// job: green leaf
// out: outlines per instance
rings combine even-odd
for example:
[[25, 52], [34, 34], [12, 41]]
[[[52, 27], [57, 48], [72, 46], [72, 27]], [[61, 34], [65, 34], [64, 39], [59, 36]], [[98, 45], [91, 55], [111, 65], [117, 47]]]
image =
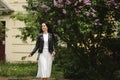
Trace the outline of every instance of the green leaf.
[[22, 58], [21, 56], [21, 60], [25, 60], [27, 56], [23, 56]]

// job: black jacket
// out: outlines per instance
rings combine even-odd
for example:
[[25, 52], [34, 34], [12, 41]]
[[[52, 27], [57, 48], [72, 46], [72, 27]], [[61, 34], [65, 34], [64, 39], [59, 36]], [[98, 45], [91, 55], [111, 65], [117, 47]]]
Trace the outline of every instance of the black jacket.
[[[44, 43], [43, 34], [41, 32], [38, 36], [36, 43], [36, 44], [33, 50], [30, 54], [31, 54], [31, 57], [38, 49], [38, 52], [39, 54], [43, 52]], [[54, 50], [54, 44], [53, 41], [54, 43], [53, 38], [52, 34], [48, 33], [48, 50], [51, 54]]]

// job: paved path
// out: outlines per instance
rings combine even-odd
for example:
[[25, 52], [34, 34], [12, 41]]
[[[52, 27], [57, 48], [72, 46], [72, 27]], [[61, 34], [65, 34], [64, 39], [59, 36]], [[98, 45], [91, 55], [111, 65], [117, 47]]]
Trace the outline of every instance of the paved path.
[[[37, 78], [31, 77], [19, 78], [12, 78], [4, 77], [0, 77], [0, 80], [42, 80]], [[50, 78], [52, 79], [48, 79], [51, 80], [57, 80], [53, 78]]]

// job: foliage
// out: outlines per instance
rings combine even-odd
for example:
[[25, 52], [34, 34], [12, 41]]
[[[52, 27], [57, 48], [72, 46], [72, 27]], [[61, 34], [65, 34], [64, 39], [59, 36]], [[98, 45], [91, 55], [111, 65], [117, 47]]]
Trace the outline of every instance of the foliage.
[[35, 76], [37, 69], [37, 64], [35, 63], [27, 63], [29, 64], [23, 63], [6, 63], [4, 64], [0, 64], [1, 65], [0, 68], [0, 76], [11, 77], [18, 77], [31, 76]]
[[25, 56], [21, 57], [21, 60], [25, 60], [27, 57], [28, 56]]
[[[105, 39], [109, 39], [116, 38], [115, 32], [116, 32], [117, 27], [119, 27], [118, 22], [119, 24], [119, 18], [120, 12], [119, 10], [120, 6], [120, 2], [117, 0], [91, 0], [93, 1], [87, 0], [51, 0], [54, 2], [52, 2], [48, 0], [42, 1], [44, 0], [27, 0], [28, 4], [28, 6], [24, 6], [28, 12], [25, 17], [23, 17], [22, 21], [26, 22], [27, 27], [23, 28], [21, 28], [22, 34], [22, 35], [18, 36], [22, 38], [20, 39], [26, 40], [28, 36], [34, 40], [36, 40], [35, 39], [39, 33], [40, 26], [42, 22], [47, 22], [52, 29], [52, 33], [56, 34], [55, 35], [55, 42], [57, 53], [58, 53], [56, 58], [57, 60], [55, 63], [60, 67], [61, 67], [64, 72], [64, 77], [66, 78], [73, 79], [94, 80], [112, 80], [116, 78], [116, 74], [115, 76], [114, 73], [119, 70], [120, 65], [118, 64], [119, 60], [116, 64], [116, 60], [114, 56], [119, 55], [119, 53], [117, 53], [108, 48], [110, 46], [106, 46], [102, 44], [106, 44]], [[61, 40], [65, 44], [57, 45]], [[17, 18], [21, 15], [17, 15], [13, 18]], [[66, 47], [61, 47], [61, 45], [66, 45]], [[117, 67], [113, 66], [117, 64]]]
[[34, 13], [26, 14], [18, 13], [11, 16], [11, 18], [13, 18], [17, 19], [21, 21], [24, 21], [26, 25], [27, 26], [23, 28], [19, 27], [21, 28], [17, 28], [22, 32], [21, 35], [17, 35], [16, 37], [20, 37], [23, 41], [27, 40], [28, 36], [29, 37], [33, 40], [32, 41], [36, 40], [36, 38], [39, 32], [39, 25], [37, 21], [36, 22], [36, 17], [37, 17]]
[[[3, 25], [2, 21], [0, 21], [0, 37], [2, 37], [6, 36], [5, 33], [5, 31], [9, 30]], [[0, 19], [1, 17], [1, 16], [9, 14], [9, 12], [5, 11], [0, 11]]]
[[12, 12], [14, 11], [6, 11], [2, 10], [4, 11], [0, 11], [0, 16], [3, 15], [8, 15]]
[[[4, 30], [3, 25], [0, 20], [0, 37], [4, 35], [3, 32]], [[1, 15], [1, 14], [0, 13], [0, 15]]]
[[[37, 71], [37, 63], [30, 62], [24, 63], [19, 63], [21, 62], [17, 63], [0, 63], [0, 76], [7, 77], [30, 77], [34, 76], [35, 78]], [[63, 78], [63, 73], [59, 70], [56, 69], [58, 68], [54, 65], [53, 64], [52, 77], [55, 78]]]

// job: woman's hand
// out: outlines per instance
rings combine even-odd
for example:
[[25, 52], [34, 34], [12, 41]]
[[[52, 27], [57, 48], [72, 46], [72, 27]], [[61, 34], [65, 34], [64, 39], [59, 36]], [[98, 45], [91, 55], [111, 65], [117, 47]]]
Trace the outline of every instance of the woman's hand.
[[31, 54], [29, 54], [28, 57], [31, 57]]
[[56, 53], [55, 52], [54, 50], [52, 53], [53, 58], [54, 57]]

